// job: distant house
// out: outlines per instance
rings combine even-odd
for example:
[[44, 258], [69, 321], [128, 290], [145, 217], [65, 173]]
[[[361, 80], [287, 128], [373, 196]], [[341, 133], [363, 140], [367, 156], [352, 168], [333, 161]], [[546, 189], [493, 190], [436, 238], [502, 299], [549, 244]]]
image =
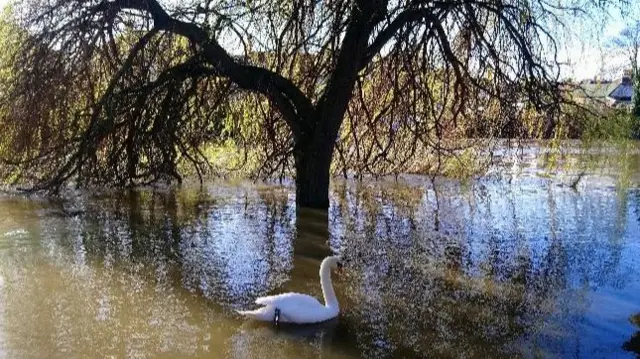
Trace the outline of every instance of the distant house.
[[622, 78], [613, 81], [591, 80], [582, 81], [573, 88], [573, 93], [577, 101], [584, 103], [592, 103], [603, 105], [610, 107], [631, 110], [632, 106], [633, 86], [632, 81], [630, 76], [623, 76]]

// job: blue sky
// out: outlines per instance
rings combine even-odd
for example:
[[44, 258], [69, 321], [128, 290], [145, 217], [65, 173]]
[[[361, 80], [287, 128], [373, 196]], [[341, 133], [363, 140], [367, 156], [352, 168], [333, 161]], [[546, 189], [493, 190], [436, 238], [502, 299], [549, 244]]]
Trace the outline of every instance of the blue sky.
[[612, 77], [620, 76], [623, 68], [629, 67], [623, 54], [610, 46], [611, 40], [621, 32], [627, 25], [635, 20], [640, 20], [640, 8], [636, 7], [623, 14], [617, 9], [612, 9], [607, 13], [599, 14], [600, 18], [593, 21], [575, 24], [570, 30], [572, 34], [563, 41], [563, 48], [559, 54], [562, 60], [566, 60], [571, 65], [564, 68], [563, 75], [577, 79], [591, 78], [595, 76]]
[[[622, 15], [619, 11], [613, 9], [607, 14], [600, 14], [601, 19], [577, 25], [571, 30], [572, 34], [562, 41], [559, 57], [562, 61], [570, 64], [562, 68], [562, 77], [569, 77], [579, 80], [596, 76], [613, 77], [619, 76], [624, 65], [624, 58], [618, 54], [614, 54], [611, 49], [607, 49], [607, 43], [625, 27], [625, 22], [632, 19], [640, 19], [640, 6], [626, 15]], [[10, 0], [0, 0], [0, 7], [4, 6]]]

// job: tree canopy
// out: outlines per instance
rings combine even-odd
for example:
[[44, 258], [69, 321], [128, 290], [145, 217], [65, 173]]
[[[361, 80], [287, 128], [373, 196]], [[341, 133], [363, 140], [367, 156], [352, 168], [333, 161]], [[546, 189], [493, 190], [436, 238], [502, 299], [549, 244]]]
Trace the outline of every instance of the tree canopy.
[[459, 139], [480, 134], [484, 137], [502, 135], [490, 121], [506, 121], [516, 113], [530, 113], [552, 122], [561, 115], [566, 100], [560, 92], [558, 48], [553, 34], [564, 26], [564, 16], [585, 17], [607, 5], [595, 0], [549, 2], [542, 0], [291, 0], [210, 0], [201, 1], [121, 0], [17, 0], [6, 23], [19, 38], [3, 59], [3, 88], [0, 101], [0, 121], [5, 131], [0, 141], [1, 175], [6, 181], [29, 184], [33, 190], [58, 189], [70, 182], [80, 185], [132, 185], [179, 179], [190, 169], [201, 176], [213, 171], [205, 146], [230, 140], [244, 149], [260, 149], [260, 174], [267, 176], [295, 171], [298, 205], [327, 208], [332, 159], [336, 170], [364, 173], [396, 173], [406, 170], [409, 160], [432, 153], [455, 153], [465, 146]]

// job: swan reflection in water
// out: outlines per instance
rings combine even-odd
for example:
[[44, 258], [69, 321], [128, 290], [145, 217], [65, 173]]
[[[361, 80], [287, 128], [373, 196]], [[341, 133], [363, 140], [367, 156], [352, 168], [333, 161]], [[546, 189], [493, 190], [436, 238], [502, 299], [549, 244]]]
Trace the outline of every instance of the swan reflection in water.
[[301, 358], [322, 357], [329, 353], [331, 358], [352, 358], [358, 352], [346, 353], [343, 346], [336, 345], [341, 337], [341, 332], [348, 329], [340, 325], [340, 318], [335, 318], [321, 323], [300, 325], [288, 323], [280, 323], [277, 327], [264, 322], [246, 321], [229, 340], [229, 352], [227, 356], [231, 358], [278, 358], [297, 357]]

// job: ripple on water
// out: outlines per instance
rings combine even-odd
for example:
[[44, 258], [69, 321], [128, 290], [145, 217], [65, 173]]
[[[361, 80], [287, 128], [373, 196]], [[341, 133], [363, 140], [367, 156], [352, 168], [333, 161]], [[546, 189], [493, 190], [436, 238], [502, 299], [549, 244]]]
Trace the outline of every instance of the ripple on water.
[[25, 237], [29, 235], [29, 233], [27, 230], [23, 229], [15, 229], [17, 230], [12, 230], [4, 233], [2, 236], [2, 237], [9, 238], [21, 238]]

